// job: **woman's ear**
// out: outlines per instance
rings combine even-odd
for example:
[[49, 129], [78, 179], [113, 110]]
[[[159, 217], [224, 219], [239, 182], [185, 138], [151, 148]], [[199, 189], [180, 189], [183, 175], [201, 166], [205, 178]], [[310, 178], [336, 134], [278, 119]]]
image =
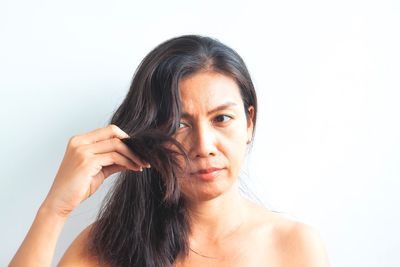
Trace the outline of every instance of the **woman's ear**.
[[252, 106], [251, 105], [248, 109], [248, 113], [249, 113], [247, 121], [247, 136], [248, 144], [251, 143], [252, 136], [253, 132], [254, 124], [253, 126], [254, 112], [254, 107]]

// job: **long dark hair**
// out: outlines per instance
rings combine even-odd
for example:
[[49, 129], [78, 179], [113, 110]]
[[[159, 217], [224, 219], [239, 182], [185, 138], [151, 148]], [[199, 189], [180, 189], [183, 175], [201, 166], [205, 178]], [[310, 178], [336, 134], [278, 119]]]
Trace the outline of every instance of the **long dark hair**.
[[117, 178], [114, 186], [103, 203], [97, 218], [91, 229], [89, 249], [101, 264], [112, 266], [150, 266], [159, 267], [171, 266], [178, 256], [188, 254], [188, 237], [190, 232], [189, 221], [184, 198], [181, 194], [176, 174], [179, 170], [178, 157], [182, 156], [187, 162], [188, 158], [180, 144], [172, 136], [179, 125], [181, 110], [179, 84], [181, 80], [202, 70], [212, 70], [226, 75], [234, 79], [239, 86], [247, 119], [249, 116], [248, 107], [254, 106], [253, 124], [255, 129], [257, 110], [257, 97], [247, 68], [241, 57], [232, 49], [213, 38], [195, 35], [184, 35], [167, 40], [156, 47], [142, 60], [135, 73], [128, 93], [112, 117], [109, 123], [117, 125], [131, 137], [122, 140], [130, 149], [141, 158], [150, 163], [152, 167], [141, 172], [122, 171]]

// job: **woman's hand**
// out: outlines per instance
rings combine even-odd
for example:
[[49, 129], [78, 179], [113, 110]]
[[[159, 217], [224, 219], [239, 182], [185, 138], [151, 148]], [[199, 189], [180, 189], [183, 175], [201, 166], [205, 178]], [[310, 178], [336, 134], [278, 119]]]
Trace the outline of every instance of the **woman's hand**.
[[106, 127], [94, 130], [85, 134], [73, 136], [69, 141], [64, 156], [51, 188], [42, 206], [59, 215], [67, 217], [80, 203], [89, 197], [96, 191], [106, 178], [115, 173], [127, 169], [135, 171], [141, 171], [143, 167], [150, 167], [149, 164], [141, 160], [129, 150], [129, 149], [121, 140], [130, 136], [115, 125], [110, 125]]

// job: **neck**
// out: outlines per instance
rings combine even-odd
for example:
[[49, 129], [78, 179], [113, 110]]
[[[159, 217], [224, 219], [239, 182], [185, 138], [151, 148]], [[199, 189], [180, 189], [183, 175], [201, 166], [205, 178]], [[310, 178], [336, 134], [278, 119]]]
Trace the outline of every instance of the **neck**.
[[190, 215], [191, 231], [190, 235], [193, 242], [205, 242], [218, 243], [224, 239], [228, 238], [232, 234], [239, 230], [245, 222], [247, 217], [244, 198], [240, 195], [237, 183], [235, 183], [230, 190], [215, 198], [207, 201], [189, 202], [188, 209]]

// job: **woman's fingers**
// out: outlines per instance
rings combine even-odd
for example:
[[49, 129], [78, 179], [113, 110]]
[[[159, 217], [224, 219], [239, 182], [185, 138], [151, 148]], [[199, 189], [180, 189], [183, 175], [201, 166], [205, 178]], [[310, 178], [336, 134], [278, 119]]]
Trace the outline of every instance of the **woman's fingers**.
[[120, 153], [116, 152], [112, 152], [108, 153], [98, 154], [94, 155], [93, 160], [94, 164], [98, 166], [110, 166], [114, 164], [121, 165], [119, 166], [124, 166], [126, 169], [130, 169], [135, 171], [139, 171], [143, 168], [139, 165], [135, 164], [129, 159], [121, 155]]
[[126, 170], [126, 167], [119, 165], [113, 164], [115, 165], [105, 166], [101, 169], [104, 175], [104, 177], [108, 177], [115, 173], [125, 170]]
[[112, 138], [116, 137], [122, 139], [127, 138], [130, 136], [122, 130], [117, 126], [112, 124], [111, 124], [106, 127], [96, 129], [84, 134], [78, 135], [75, 136], [70, 139], [74, 139], [72, 142], [76, 145], [85, 145], [94, 143]]
[[128, 146], [123, 143], [119, 138], [112, 138], [106, 140], [100, 141], [93, 144], [83, 146], [89, 151], [87, 152], [89, 152], [93, 154], [100, 154], [105, 153], [111, 151], [116, 151], [130, 159], [134, 164], [140, 167], [150, 167], [150, 166], [146, 161], [142, 160], [131, 151]]
[[82, 135], [73, 136], [69, 141], [64, 156], [57, 173], [52, 186], [45, 200], [45, 204], [49, 207], [52, 207], [57, 214], [68, 215], [83, 201], [89, 196], [94, 193], [107, 177], [116, 172], [122, 171], [126, 169], [134, 171], [139, 171], [148, 164], [137, 156], [120, 139], [127, 138], [130, 136], [114, 125], [109, 126], [92, 131]]

